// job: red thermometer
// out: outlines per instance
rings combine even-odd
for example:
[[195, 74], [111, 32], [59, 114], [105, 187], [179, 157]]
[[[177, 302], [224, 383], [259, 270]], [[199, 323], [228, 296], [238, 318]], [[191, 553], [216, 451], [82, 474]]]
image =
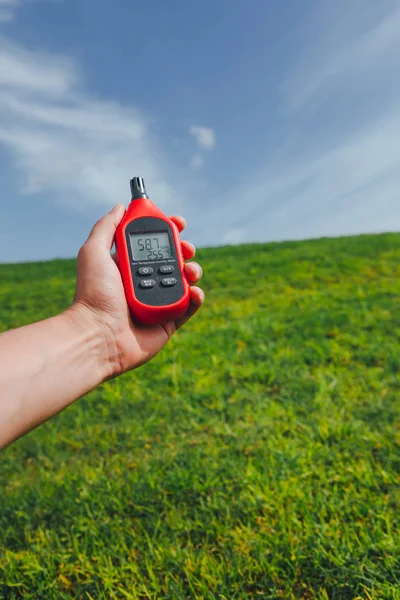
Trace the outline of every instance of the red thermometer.
[[116, 231], [115, 242], [118, 260], [126, 297], [132, 316], [136, 321], [146, 324], [159, 324], [180, 318], [189, 307], [190, 299], [189, 286], [184, 273], [184, 260], [182, 254], [179, 232], [176, 225], [148, 198], [143, 179], [135, 176], [130, 182], [131, 186], [132, 199], [127, 211]]

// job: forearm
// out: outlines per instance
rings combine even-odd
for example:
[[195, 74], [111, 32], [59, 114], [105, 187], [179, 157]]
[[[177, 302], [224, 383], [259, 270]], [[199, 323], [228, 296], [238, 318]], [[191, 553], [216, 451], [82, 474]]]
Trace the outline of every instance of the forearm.
[[112, 375], [112, 367], [110, 361], [110, 350], [105, 337], [93, 319], [87, 318], [83, 312], [71, 308], [61, 315], [24, 327], [0, 334], [0, 448], [7, 445], [28, 431], [42, 423]]

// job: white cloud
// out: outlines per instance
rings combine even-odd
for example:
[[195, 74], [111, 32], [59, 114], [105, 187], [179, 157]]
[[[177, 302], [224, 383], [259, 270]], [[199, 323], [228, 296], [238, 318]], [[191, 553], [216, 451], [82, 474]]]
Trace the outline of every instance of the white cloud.
[[193, 156], [190, 161], [190, 167], [195, 170], [200, 169], [204, 164], [204, 158], [202, 155], [198, 154], [197, 154]]
[[200, 149], [200, 151], [192, 157], [189, 164], [192, 170], [197, 170], [204, 166], [204, 155], [200, 152], [207, 150], [212, 150], [215, 146], [216, 142], [216, 138], [215, 131], [212, 129], [204, 126], [192, 125], [189, 129], [189, 133], [195, 138], [198, 145]]
[[4, 38], [0, 38], [0, 89], [1, 93], [12, 92], [20, 95], [21, 99], [25, 98], [25, 93], [35, 96], [39, 94], [52, 98], [63, 98], [78, 85], [79, 77], [77, 66], [67, 58], [54, 56], [46, 53], [32, 52], [8, 41]]
[[168, 173], [169, 166], [149, 130], [146, 117], [137, 109], [122, 106], [118, 103], [100, 100], [87, 92], [77, 67], [73, 61], [44, 53], [31, 52], [0, 37], [0, 143], [10, 151], [20, 172], [21, 193], [53, 192], [58, 200], [78, 207], [87, 202], [102, 202], [108, 206], [119, 201], [126, 202], [129, 198], [129, 177], [136, 174], [141, 175], [151, 180], [151, 191], [166, 210], [177, 211], [179, 204], [179, 191], [170, 189]]
[[215, 131], [211, 128], [196, 125], [192, 125], [189, 129], [189, 133], [194, 136], [200, 148], [210, 150], [214, 148], [216, 143], [216, 138]]

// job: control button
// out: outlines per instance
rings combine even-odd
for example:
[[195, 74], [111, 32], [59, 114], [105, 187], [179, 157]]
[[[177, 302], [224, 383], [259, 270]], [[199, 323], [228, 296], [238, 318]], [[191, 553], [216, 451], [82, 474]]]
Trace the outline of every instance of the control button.
[[150, 275], [153, 273], [153, 268], [149, 267], [140, 267], [138, 270], [138, 274], [143, 276]]
[[174, 270], [174, 266], [172, 265], [164, 265], [159, 268], [159, 272], [162, 274], [168, 274], [173, 272]]
[[172, 286], [176, 284], [177, 282], [176, 278], [172, 277], [162, 278], [161, 282], [163, 286]]
[[154, 287], [156, 283], [155, 280], [151, 279], [144, 279], [139, 282], [140, 287], [145, 288], [150, 288]]

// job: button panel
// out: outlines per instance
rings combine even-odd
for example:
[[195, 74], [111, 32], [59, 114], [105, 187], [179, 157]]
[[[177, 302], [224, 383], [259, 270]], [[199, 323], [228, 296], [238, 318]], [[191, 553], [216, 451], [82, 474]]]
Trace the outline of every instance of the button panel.
[[174, 269], [174, 266], [172, 265], [164, 265], [159, 268], [159, 272], [162, 274], [168, 274], [173, 273]]
[[161, 283], [162, 285], [167, 287], [172, 286], [174, 286], [177, 282], [176, 278], [172, 277], [162, 278]]
[[137, 300], [148, 306], [165, 306], [174, 304], [181, 298], [184, 293], [184, 285], [179, 266], [179, 263], [177, 259], [165, 261], [156, 260], [145, 262], [131, 262], [131, 270], [134, 287], [134, 293]]
[[138, 270], [138, 274], [142, 276], [147, 276], [152, 274], [153, 272], [153, 268], [151, 267], [140, 267]]
[[155, 280], [151, 279], [144, 279], [140, 281], [139, 284], [141, 288], [153, 288], [156, 284]]

